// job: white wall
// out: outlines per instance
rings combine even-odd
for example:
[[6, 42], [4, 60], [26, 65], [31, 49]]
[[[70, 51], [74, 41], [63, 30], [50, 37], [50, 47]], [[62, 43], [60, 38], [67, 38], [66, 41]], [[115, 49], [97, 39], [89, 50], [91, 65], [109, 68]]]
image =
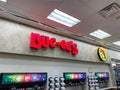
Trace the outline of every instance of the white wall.
[[[94, 62], [98, 62], [102, 63], [101, 62], [97, 54], [97, 51], [98, 47], [93, 45], [88, 44], [83, 42], [81, 42], [77, 40], [72, 39], [58, 35], [43, 31], [44, 30], [41, 30], [33, 28], [20, 24], [9, 21], [8, 20], [0, 19], [0, 52], [17, 53], [17, 54], [32, 55], [36, 56], [49, 57], [60, 58], [76, 60], [87, 61]], [[60, 49], [60, 48], [51, 49], [51, 48], [36, 50], [30, 49], [30, 36], [31, 32], [39, 33], [39, 34], [48, 36], [53, 37], [55, 37], [57, 40], [58, 41], [64, 40], [68, 41], [72, 41], [76, 43], [77, 43], [79, 51], [79, 54], [77, 55], [71, 55], [71, 53], [69, 53]], [[110, 58], [108, 56], [108, 60], [104, 63], [108, 63], [110, 62]]]
[[[48, 73], [48, 77], [54, 77], [56, 76], [61, 77], [63, 76], [63, 72], [86, 72], [88, 76], [89, 75], [94, 75], [94, 72], [108, 72], [110, 73], [109, 65], [107, 64], [102, 64], [90, 63], [77, 61], [73, 61], [68, 59], [64, 60], [60, 59], [46, 58], [37, 57], [27, 56], [18, 55], [6, 54], [2, 54], [1, 52], [0, 57], [0, 73], [3, 72], [46, 72]], [[66, 88], [68, 89], [66, 90], [82, 90], [80, 89], [81, 87], [79, 86], [77, 87]], [[93, 73], [89, 73], [89, 68], [92, 68], [93, 69]], [[112, 83], [111, 78], [110, 76], [109, 85], [110, 86], [112, 86]], [[87, 83], [84, 90], [87, 90]]]

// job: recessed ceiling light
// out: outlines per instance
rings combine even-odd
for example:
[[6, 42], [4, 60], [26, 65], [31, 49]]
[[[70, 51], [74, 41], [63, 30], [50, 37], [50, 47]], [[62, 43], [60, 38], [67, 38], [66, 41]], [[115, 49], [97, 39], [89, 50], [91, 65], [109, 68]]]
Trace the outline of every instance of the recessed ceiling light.
[[0, 0], [1, 1], [6, 3], [8, 1], [6, 0]]
[[91, 35], [100, 39], [103, 39], [111, 36], [111, 35], [99, 29], [89, 34], [90, 35]]
[[113, 44], [120, 46], [120, 41], [115, 41], [117, 42], [113, 42]]
[[56, 9], [50, 14], [49, 15], [47, 18], [51, 20], [55, 21], [61, 24], [65, 25], [69, 27], [71, 27], [75, 25], [81, 21], [82, 20], [80, 20], [69, 15], [63, 12]]

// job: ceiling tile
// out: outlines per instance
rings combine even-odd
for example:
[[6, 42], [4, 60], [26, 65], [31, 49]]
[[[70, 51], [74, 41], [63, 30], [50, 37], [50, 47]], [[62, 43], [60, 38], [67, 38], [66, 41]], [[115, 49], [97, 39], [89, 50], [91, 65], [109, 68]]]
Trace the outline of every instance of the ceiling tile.
[[87, 24], [88, 23], [84, 21], [80, 23], [69, 29], [72, 31], [78, 34], [85, 35], [89, 35], [87, 34], [93, 30], [93, 27], [91, 25]]
[[119, 28], [120, 24], [120, 21], [119, 23], [113, 22], [110, 23], [110, 24], [100, 28], [102, 30], [112, 35], [112, 36], [104, 39], [100, 39], [93, 37], [89, 35], [88, 36], [92, 38], [95, 38], [97, 40], [108, 43], [111, 43], [115, 41], [120, 40], [120, 35], [119, 30], [120, 26]]
[[[46, 18], [49, 13], [56, 8], [58, 8], [56, 7], [60, 5], [63, 0], [56, 0], [58, 1], [52, 0], [35, 0], [33, 3], [33, 0], [16, 0], [18, 1], [14, 0], [9, 0], [11, 1], [7, 0], [9, 1], [7, 4], [8, 9], [12, 11], [21, 13], [23, 15], [29, 16], [35, 18], [39, 20], [43, 20], [41, 19]], [[22, 4], [22, 8], [21, 6]]]
[[98, 11], [104, 8], [114, 2], [116, 1], [114, 0], [90, 0], [85, 4], [88, 6], [98, 12], [100, 12]]
[[[93, 13], [93, 9], [92, 11], [89, 7], [87, 7], [83, 4], [77, 0], [65, 0], [57, 9], [61, 10], [61, 11], [66, 13], [74, 17], [82, 20], [86, 17], [92, 14]], [[68, 4], [68, 2], [69, 2], [69, 3]]]
[[104, 28], [109, 32], [107, 33], [112, 33], [110, 34], [115, 35], [119, 37], [120, 39], [120, 33], [118, 33], [120, 30], [120, 22], [110, 22], [112, 23], [103, 27]]
[[35, 6], [37, 7], [32, 8], [32, 16], [33, 16], [38, 19], [41, 20], [40, 16], [41, 17], [43, 18], [47, 18], [47, 16], [55, 9], [60, 5], [62, 5], [60, 4], [64, 1], [62, 0], [56, 0], [58, 1], [52, 0], [43, 0], [43, 2], [40, 1], [40, 3], [36, 3], [38, 2], [34, 3], [34, 7]]
[[88, 2], [89, 1], [91, 0], [77, 0], [84, 4]]
[[94, 13], [94, 14], [86, 18], [86, 22], [94, 27], [98, 28], [102, 27], [106, 25], [109, 25], [111, 21], [108, 20], [97, 13]]
[[115, 0], [116, 3], [120, 5], [120, 0]]

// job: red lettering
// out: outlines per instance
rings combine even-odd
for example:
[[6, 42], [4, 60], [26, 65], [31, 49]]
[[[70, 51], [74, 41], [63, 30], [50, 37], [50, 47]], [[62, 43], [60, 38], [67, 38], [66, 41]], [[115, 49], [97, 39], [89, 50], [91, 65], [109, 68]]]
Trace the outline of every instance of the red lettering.
[[31, 48], [40, 49], [41, 47], [46, 48], [48, 48], [50, 46], [52, 48], [60, 47], [62, 50], [66, 50], [67, 52], [71, 52], [71, 54], [75, 55], [79, 53], [77, 46], [77, 44], [72, 42], [72, 41], [67, 42], [64, 40], [59, 41], [61, 42], [56, 42], [56, 38], [50, 38], [47, 36], [42, 35], [35, 33], [31, 33], [30, 42], [30, 46]]
[[66, 50], [66, 42], [67, 41], [63, 40], [60, 42], [60, 48], [64, 50]]
[[31, 48], [40, 49], [41, 48], [41, 44], [40, 35], [35, 33], [31, 33], [30, 46]]
[[67, 42], [66, 45], [66, 51], [71, 52], [71, 48], [72, 50], [71, 46], [73, 42], [71, 41], [69, 42]]
[[47, 48], [49, 47], [49, 37], [47, 36], [43, 36], [42, 34], [41, 39], [41, 41], [42, 47]]
[[72, 43], [72, 52], [70, 52], [74, 55], [78, 54], [78, 50], [77, 45], [75, 42], [73, 45]]
[[51, 38], [49, 41], [50, 47], [55, 48], [56, 48], [56, 38]]

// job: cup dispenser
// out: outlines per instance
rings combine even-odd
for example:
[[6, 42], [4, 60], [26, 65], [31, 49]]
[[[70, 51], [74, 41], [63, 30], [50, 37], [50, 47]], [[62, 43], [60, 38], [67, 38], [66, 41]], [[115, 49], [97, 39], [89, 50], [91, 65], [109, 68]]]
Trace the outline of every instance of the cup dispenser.
[[45, 90], [46, 86], [47, 78], [47, 73], [1, 73], [1, 77], [0, 75], [1, 79], [0, 86], [0, 90]]

